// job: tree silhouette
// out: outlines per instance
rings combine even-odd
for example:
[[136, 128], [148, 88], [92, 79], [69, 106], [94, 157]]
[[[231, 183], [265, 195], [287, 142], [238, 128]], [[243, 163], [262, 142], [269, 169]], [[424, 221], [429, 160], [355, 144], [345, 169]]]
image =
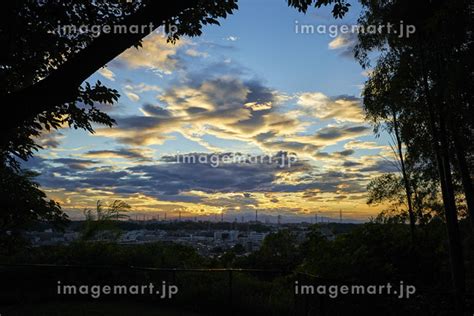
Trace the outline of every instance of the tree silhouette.
[[[409, 37], [403, 37], [393, 33], [375, 34], [359, 33], [359, 42], [355, 49], [355, 55], [364, 67], [370, 66], [369, 52], [378, 51], [377, 68], [386, 67], [384, 73], [391, 74], [390, 84], [396, 83], [396, 90], [384, 100], [380, 99], [387, 109], [396, 104], [402, 126], [401, 139], [407, 145], [408, 153], [413, 162], [421, 165], [427, 175], [439, 182], [443, 202], [449, 245], [454, 290], [455, 290], [458, 313], [462, 313], [464, 302], [465, 281], [462, 242], [458, 226], [459, 208], [456, 202], [456, 184], [460, 175], [470, 221], [474, 223], [471, 175], [473, 132], [472, 107], [472, 61], [466, 56], [471, 56], [473, 51], [472, 32], [472, 19], [468, 10], [469, 2], [461, 1], [417, 1], [416, 4], [403, 1], [380, 2], [372, 1], [361, 1], [365, 8], [364, 14], [359, 20], [362, 25], [393, 23], [398, 25], [401, 21], [416, 26], [416, 35]], [[432, 172], [433, 166], [438, 174]], [[384, 111], [383, 115], [391, 115]]]

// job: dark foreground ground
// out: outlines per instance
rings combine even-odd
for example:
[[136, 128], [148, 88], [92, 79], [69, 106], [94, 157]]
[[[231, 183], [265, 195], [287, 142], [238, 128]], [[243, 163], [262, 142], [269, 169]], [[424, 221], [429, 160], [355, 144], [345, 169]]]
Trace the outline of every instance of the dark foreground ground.
[[27, 304], [23, 305], [7, 306], [2, 308], [2, 315], [17, 316], [29, 315], [40, 316], [95, 316], [103, 315], [126, 316], [132, 315], [151, 316], [197, 316], [204, 315], [186, 311], [181, 311], [173, 308], [159, 307], [146, 303], [124, 302], [52, 302], [48, 303]]

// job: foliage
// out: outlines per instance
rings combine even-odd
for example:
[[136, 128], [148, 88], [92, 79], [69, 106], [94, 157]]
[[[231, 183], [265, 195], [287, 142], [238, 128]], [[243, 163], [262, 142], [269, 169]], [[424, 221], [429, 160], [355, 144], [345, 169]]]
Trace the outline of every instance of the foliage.
[[[390, 220], [405, 224], [408, 220], [405, 190], [403, 186], [403, 179], [395, 174], [391, 173], [387, 173], [379, 176], [371, 180], [367, 187], [368, 196], [366, 201], [370, 205], [387, 205], [387, 208], [383, 211], [381, 215], [389, 215]], [[435, 182], [431, 180], [425, 180], [421, 174], [417, 173], [411, 173], [411, 183], [413, 191], [413, 198], [415, 215], [418, 223], [422, 225], [427, 224], [433, 217], [442, 216], [442, 202]]]
[[306, 13], [311, 6], [318, 8], [329, 5], [334, 4], [333, 8], [332, 13], [335, 18], [341, 18], [348, 12], [350, 5], [346, 0], [288, 0], [288, 5], [296, 8], [298, 11]]
[[77, 242], [66, 246], [50, 246], [38, 248], [34, 248], [18, 254], [8, 261], [12, 262], [54, 264], [96, 266], [102, 265], [119, 266], [140, 266], [145, 267], [168, 268], [199, 267], [206, 261], [197, 254], [193, 248], [177, 244], [157, 243], [130, 246], [128, 245], [122, 245], [112, 242]]
[[91, 209], [84, 209], [85, 221], [83, 230], [81, 234], [81, 238], [83, 241], [92, 239], [97, 237], [101, 234], [107, 233], [115, 240], [119, 238], [121, 231], [115, 222], [129, 217], [124, 213], [127, 212], [132, 208], [125, 202], [120, 200], [116, 200], [104, 208], [100, 200], [97, 201], [95, 215]]
[[67, 222], [67, 216], [62, 212], [59, 204], [54, 201], [47, 198], [44, 192], [39, 189], [39, 185], [33, 180], [36, 174], [28, 171], [17, 172], [10, 167], [4, 165], [0, 165], [0, 204], [1, 208], [0, 217], [0, 246], [1, 252], [12, 253], [18, 247], [24, 243], [21, 237], [21, 233], [32, 224], [36, 222], [51, 222], [55, 224], [56, 228], [64, 227]]

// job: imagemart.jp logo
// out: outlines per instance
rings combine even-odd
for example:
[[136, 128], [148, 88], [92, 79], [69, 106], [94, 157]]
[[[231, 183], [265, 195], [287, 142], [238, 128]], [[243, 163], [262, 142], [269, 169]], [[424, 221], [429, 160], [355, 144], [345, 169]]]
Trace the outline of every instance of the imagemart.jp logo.
[[416, 32], [416, 26], [409, 24], [404, 24], [404, 20], [397, 24], [392, 23], [368, 25], [367, 26], [356, 24], [351, 25], [345, 24], [340, 25], [334, 24], [327, 25], [323, 24], [316, 24], [300, 23], [297, 19], [294, 22], [294, 32], [297, 34], [328, 34], [329, 36], [334, 38], [340, 35], [347, 34], [392, 34], [396, 35], [400, 38], [404, 37], [408, 38]]
[[155, 295], [161, 299], [170, 299], [178, 293], [178, 287], [172, 284], [168, 284], [166, 281], [162, 281], [161, 285], [157, 286], [153, 283], [143, 284], [121, 285], [86, 285], [64, 284], [60, 281], [57, 281], [56, 293], [59, 295], [85, 295], [95, 299], [102, 297], [100, 296], [115, 295]]

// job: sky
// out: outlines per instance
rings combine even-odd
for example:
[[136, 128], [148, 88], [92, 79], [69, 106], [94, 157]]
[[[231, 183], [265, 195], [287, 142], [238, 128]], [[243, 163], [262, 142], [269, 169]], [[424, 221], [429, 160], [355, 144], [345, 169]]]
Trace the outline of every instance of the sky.
[[312, 9], [306, 15], [288, 7], [285, 1], [243, 0], [234, 14], [220, 21], [221, 25], [205, 26], [201, 37], [182, 38], [174, 45], [167, 42], [162, 33], [156, 32], [145, 38], [141, 49], [130, 48], [88, 79], [92, 83], [98, 80], [122, 94], [115, 105], [100, 105], [118, 124], [113, 127], [95, 126], [95, 134], [67, 128], [42, 135], [38, 141], [44, 148], [25, 165], [41, 173], [37, 180], [50, 198], [55, 199], [72, 218], [80, 218], [84, 208], [94, 208], [97, 200], [109, 202], [119, 198], [132, 205], [132, 213], [174, 218], [180, 213], [182, 217], [213, 218], [223, 213], [226, 220], [251, 220], [257, 211], [260, 219], [273, 220], [279, 215], [288, 221], [312, 219], [316, 216], [338, 219], [341, 211], [345, 220], [364, 221], [378, 213], [381, 207], [367, 206], [367, 182], [382, 173], [395, 171], [386, 136], [375, 137], [371, 126], [365, 122], [360, 97], [366, 73], [352, 56], [351, 50], [355, 42], [352, 34], [302, 34], [296, 30], [304, 24], [329, 26], [355, 23], [362, 8], [353, 5], [345, 19], [335, 21], [328, 8]]

